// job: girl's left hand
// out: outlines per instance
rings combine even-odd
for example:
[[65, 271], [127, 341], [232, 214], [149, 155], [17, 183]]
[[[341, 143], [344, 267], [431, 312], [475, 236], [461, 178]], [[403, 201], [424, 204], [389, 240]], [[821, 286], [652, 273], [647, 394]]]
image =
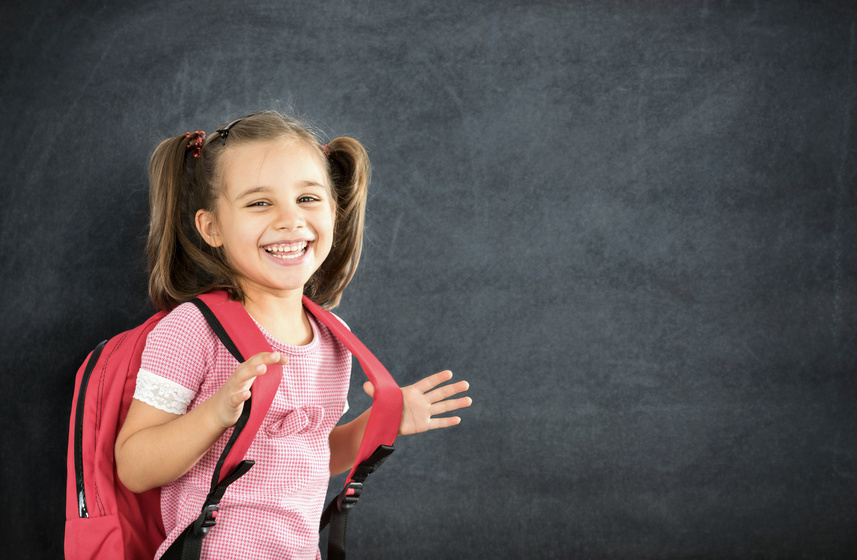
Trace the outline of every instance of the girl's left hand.
[[[460, 417], [432, 417], [438, 414], [442, 414], [470, 406], [472, 401], [471, 397], [464, 397], [446, 400], [469, 389], [469, 383], [465, 381], [439, 387], [443, 383], [450, 380], [453, 375], [451, 371], [444, 371], [425, 378], [412, 385], [402, 388], [403, 400], [402, 417], [398, 435], [406, 435], [419, 433], [434, 429], [450, 427], [460, 423]], [[364, 389], [370, 396], [374, 396], [374, 387], [371, 382], [365, 382]]]

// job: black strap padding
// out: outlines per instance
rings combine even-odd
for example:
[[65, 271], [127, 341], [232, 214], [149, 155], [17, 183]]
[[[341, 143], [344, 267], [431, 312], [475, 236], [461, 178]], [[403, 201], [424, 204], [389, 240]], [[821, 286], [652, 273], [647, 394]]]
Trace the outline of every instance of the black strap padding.
[[195, 537], [193, 530], [193, 524], [191, 524], [178, 537], [161, 557], [161, 560], [179, 560], [196, 559], [200, 558], [201, 552], [202, 537]]
[[251, 460], [245, 460], [240, 463], [227, 478], [222, 481], [207, 497], [202, 509], [203, 513], [181, 533], [164, 554], [161, 560], [196, 560], [200, 559], [202, 540], [207, 534], [210, 528], [214, 526], [216, 514], [211, 514], [218, 511], [218, 505], [228, 486], [246, 473], [255, 463]]
[[214, 332], [230, 353], [239, 363], [243, 363], [245, 360], [240, 351], [214, 313], [203, 301], [197, 298], [189, 301], [198, 308]]
[[394, 450], [394, 446], [380, 445], [371, 456], [357, 466], [352, 476], [352, 480], [336, 498], [332, 499], [323, 512], [320, 525], [320, 531], [329, 525], [328, 540], [328, 560], [345, 560], [346, 556], [347, 523], [349, 514], [359, 499], [362, 493], [363, 484], [369, 475], [375, 472]]
[[380, 445], [370, 457], [358, 465], [351, 479], [360, 482], [364, 482], [368, 476], [376, 471], [394, 451], [394, 446]]

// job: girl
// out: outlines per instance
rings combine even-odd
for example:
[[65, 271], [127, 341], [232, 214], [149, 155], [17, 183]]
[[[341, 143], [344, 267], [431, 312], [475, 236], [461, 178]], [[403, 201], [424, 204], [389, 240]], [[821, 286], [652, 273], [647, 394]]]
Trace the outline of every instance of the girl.
[[[257, 460], [256, 466], [230, 487], [220, 504], [220, 522], [203, 541], [203, 558], [318, 558], [318, 526], [329, 477], [352, 468], [368, 418], [368, 410], [348, 424], [335, 425], [347, 406], [351, 356], [327, 329], [302, 308], [302, 294], [328, 309], [337, 305], [359, 262], [370, 165], [365, 149], [353, 138], [338, 138], [323, 147], [306, 127], [277, 113], [263, 111], [232, 122], [206, 141], [203, 132], [189, 133], [161, 142], [150, 161], [149, 293], [157, 308], [171, 311], [147, 337], [134, 399], [116, 442], [116, 461], [119, 478], [133, 492], [161, 487], [162, 514], [167, 537], [155, 556], [159, 558], [186, 526], [197, 517], [208, 489], [215, 463], [250, 394], [251, 383], [271, 365], [284, 365], [284, 376], [275, 399], [247, 455]], [[274, 349], [238, 364], [216, 337], [190, 299], [213, 288], [225, 288], [252, 316]], [[404, 401], [400, 435], [457, 425], [459, 417], [434, 417], [470, 405], [466, 382], [444, 385], [453, 375], [445, 370], [402, 389]], [[368, 381], [363, 387], [370, 396], [374, 390]]]

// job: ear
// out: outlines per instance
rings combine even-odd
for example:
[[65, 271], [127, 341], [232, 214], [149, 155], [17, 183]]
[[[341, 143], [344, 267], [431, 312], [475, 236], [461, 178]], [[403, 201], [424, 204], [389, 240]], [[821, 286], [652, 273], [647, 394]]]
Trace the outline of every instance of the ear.
[[195, 218], [195, 225], [202, 238], [212, 247], [219, 247], [223, 245], [222, 240], [217, 230], [217, 227], [212, 213], [206, 210], [201, 209], [197, 211]]

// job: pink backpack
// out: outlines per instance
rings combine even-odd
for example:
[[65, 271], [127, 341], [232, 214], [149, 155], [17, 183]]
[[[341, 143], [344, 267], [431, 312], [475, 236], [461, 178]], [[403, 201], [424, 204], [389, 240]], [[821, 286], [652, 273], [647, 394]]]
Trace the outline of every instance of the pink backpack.
[[[167, 313], [159, 312], [141, 325], [103, 342], [90, 354], [77, 373], [70, 422], [67, 467], [65, 554], [67, 560], [152, 558], [165, 537], [160, 511], [160, 489], [154, 489], [137, 495], [126, 489], [118, 479], [114, 461], [114, 442], [134, 394], [141, 356], [148, 334]], [[338, 319], [305, 297], [304, 306], [356, 357], [375, 388], [372, 410], [357, 458], [341, 493], [328, 506], [324, 514], [321, 529], [329, 522], [328, 557], [332, 560], [345, 558], [345, 535], [348, 513], [359, 498], [364, 480], [391, 454], [401, 417], [402, 397], [400, 390], [384, 367]], [[254, 381], [251, 395], [215, 470], [210, 493], [197, 520], [188, 527], [163, 556], [165, 560], [199, 558], [202, 540], [215, 524], [220, 500], [230, 484], [249, 470], [255, 462], [243, 459], [269, 408], [282, 376], [282, 368], [276, 367]], [[257, 352], [272, 351], [264, 336], [240, 304], [229, 300], [225, 291], [214, 291], [193, 300], [219, 338], [240, 363]]]

